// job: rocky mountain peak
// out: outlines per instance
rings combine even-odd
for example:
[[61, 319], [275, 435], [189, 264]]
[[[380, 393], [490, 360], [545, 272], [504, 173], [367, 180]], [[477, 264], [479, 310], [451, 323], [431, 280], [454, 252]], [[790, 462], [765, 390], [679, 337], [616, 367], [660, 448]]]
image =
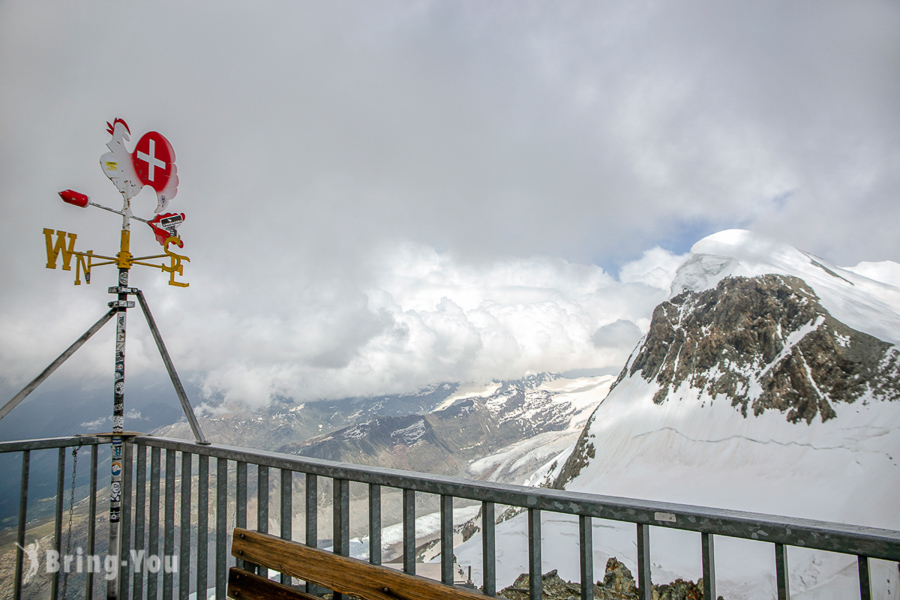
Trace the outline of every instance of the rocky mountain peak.
[[822, 305], [813, 289], [796, 276], [767, 274], [753, 277], [726, 277], [710, 289], [683, 292], [656, 307], [648, 333], [618, 378], [637, 375], [660, 386], [652, 400], [659, 405], [683, 385], [691, 386], [711, 399], [724, 396], [745, 415], [759, 414], [768, 409], [781, 410], [790, 422], [810, 422], [818, 416], [824, 421], [834, 417], [833, 402], [854, 402], [862, 398], [900, 400], [900, 354], [896, 347], [850, 327], [833, 318]]

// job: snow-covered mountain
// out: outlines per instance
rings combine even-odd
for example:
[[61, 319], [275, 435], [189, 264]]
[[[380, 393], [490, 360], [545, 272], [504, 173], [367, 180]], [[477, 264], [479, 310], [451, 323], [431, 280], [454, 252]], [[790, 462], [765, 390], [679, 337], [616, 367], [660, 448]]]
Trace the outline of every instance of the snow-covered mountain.
[[395, 415], [376, 415], [324, 435], [283, 445], [277, 451], [340, 461], [441, 474], [464, 475], [487, 480], [522, 483], [550, 457], [571, 446], [593, 410], [605, 395], [613, 378], [609, 376], [587, 377], [572, 379], [544, 373], [529, 376], [520, 380], [497, 382], [481, 385], [454, 386], [455, 391], [434, 408], [417, 414]]
[[[298, 403], [289, 398], [274, 398], [270, 406], [252, 412], [242, 406], [205, 406], [198, 410], [198, 419], [205, 436], [212, 442], [265, 450], [275, 450], [284, 445], [296, 443], [377, 417], [394, 417], [427, 413], [439, 406], [456, 393], [457, 384], [441, 383], [425, 387], [412, 393], [370, 397], [359, 397]], [[186, 439], [194, 439], [185, 418], [177, 422], [154, 431], [154, 435]]]
[[[897, 272], [890, 263], [871, 268], [841, 269], [795, 248], [734, 229], [698, 241], [676, 275], [669, 300], [656, 307], [649, 331], [637, 346], [611, 390], [590, 419], [573, 450], [551, 462], [547, 481], [571, 490], [825, 520], [900, 530], [896, 499], [900, 493], [900, 331], [900, 288], [865, 276]], [[729, 599], [773, 597], [774, 569], [771, 544], [717, 539], [717, 571], [720, 594]], [[792, 598], [841, 598], [858, 596], [855, 558], [791, 548], [790, 555]], [[654, 581], [665, 582], [678, 577], [697, 579], [700, 574], [699, 536], [654, 528], [651, 538]], [[575, 523], [555, 516], [544, 522], [544, 547], [562, 576], [577, 580], [577, 548], [570, 542]], [[595, 563], [600, 569], [610, 555], [634, 568], [634, 527], [595, 521]], [[528, 568], [523, 548], [498, 549], [498, 584], [505, 585]], [[873, 562], [878, 598], [900, 598], [897, 565]], [[458, 559], [479, 571], [478, 539], [456, 550]], [[519, 517], [498, 526], [497, 540], [525, 531]]]
[[[347, 462], [512, 483], [531, 483], [538, 469], [543, 477], [547, 460], [571, 447], [593, 410], [605, 396], [615, 377], [608, 375], [566, 377], [549, 373], [536, 373], [517, 380], [480, 383], [442, 383], [401, 395], [324, 400], [297, 404], [286, 398], [277, 399], [267, 408], [253, 412], [222, 407], [206, 410], [198, 417], [201, 427], [209, 441]], [[156, 430], [154, 435], [193, 439], [185, 419]]]

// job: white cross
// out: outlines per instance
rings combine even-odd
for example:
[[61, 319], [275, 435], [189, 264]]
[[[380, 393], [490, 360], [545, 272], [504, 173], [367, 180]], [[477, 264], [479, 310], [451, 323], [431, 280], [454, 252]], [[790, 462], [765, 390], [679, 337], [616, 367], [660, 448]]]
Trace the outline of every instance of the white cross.
[[137, 154], [138, 159], [143, 160], [148, 163], [149, 168], [148, 179], [150, 181], [154, 181], [154, 168], [157, 167], [164, 169], [166, 166], [166, 162], [155, 157], [155, 140], [149, 138], [148, 142], [149, 146], [149, 154], [138, 151]]

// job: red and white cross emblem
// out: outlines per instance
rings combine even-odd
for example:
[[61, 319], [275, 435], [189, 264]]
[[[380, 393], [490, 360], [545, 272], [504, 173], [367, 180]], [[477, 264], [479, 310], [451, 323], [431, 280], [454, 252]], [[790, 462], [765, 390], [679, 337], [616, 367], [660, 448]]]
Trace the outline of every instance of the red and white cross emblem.
[[173, 148], [166, 138], [157, 132], [152, 131], [143, 135], [137, 143], [132, 156], [133, 166], [138, 177], [143, 184], [151, 186], [157, 191], [163, 190], [168, 183], [171, 174], [175, 156]]

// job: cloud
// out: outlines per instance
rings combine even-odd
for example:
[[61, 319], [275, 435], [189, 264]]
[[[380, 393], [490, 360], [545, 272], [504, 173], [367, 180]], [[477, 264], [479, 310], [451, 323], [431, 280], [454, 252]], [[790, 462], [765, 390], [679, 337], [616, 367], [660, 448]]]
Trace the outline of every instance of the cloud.
[[641, 257], [622, 266], [619, 273], [619, 279], [624, 283], [642, 284], [657, 288], [664, 288], [670, 285], [680, 264], [684, 261], [687, 255], [676, 255], [658, 246], [645, 251]]
[[[310, 398], [403, 389], [431, 381], [613, 364], [621, 352], [597, 348], [591, 336], [620, 319], [645, 330], [654, 299], [680, 257], [698, 238], [723, 228], [742, 227], [777, 237], [837, 264], [900, 259], [892, 224], [900, 221], [900, 136], [899, 5], [884, 2], [754, 3], [523, 3], [515, 2], [254, 3], [252, 10], [237, 2], [121, 6], [110, 2], [67, 4], [9, 0], [0, 4], [0, 83], [5, 106], [0, 115], [0, 251], [7, 258], [0, 267], [0, 371], [9, 386], [24, 384], [102, 314], [115, 273], [97, 269], [93, 286], [72, 287], [68, 274], [44, 269], [43, 227], [76, 232], [79, 249], [115, 254], [120, 220], [111, 214], [61, 204], [56, 193], [69, 187], [117, 209], [119, 198], [96, 164], [107, 143], [106, 121], [125, 117], [136, 137], [151, 129], [164, 133], [175, 147], [180, 185], [169, 209], [185, 213], [185, 289], [168, 288], [157, 271], [134, 269], [131, 284], [143, 288], [178, 366], [201, 384], [209, 397], [263, 403], [274, 393]], [[77, 378], [110, 376], [110, 339], [104, 330], [57, 374]], [[161, 369], [138, 313], [130, 313], [128, 372]], [[160, 252], [148, 230], [135, 223], [132, 250], [145, 255]], [[145, 189], [133, 202], [136, 216], [151, 217], [154, 195]]]
[[627, 320], [619, 319], [612, 323], [600, 327], [592, 334], [591, 339], [594, 344], [600, 348], [612, 348], [619, 349], [630, 344], [634, 345], [641, 338], [642, 332], [635, 323]]
[[85, 431], [95, 430], [99, 429], [105, 425], [110, 421], [110, 417], [101, 417], [94, 421], [83, 422], [79, 425], [79, 429]]
[[[442, 381], [464, 381], [519, 377], [529, 371], [567, 371], [591, 369], [616, 369], [635, 343], [631, 338], [597, 348], [597, 330], [626, 318], [636, 331], [638, 321], [646, 327], [653, 305], [665, 298], [671, 280], [655, 279], [652, 284], [621, 283], [594, 265], [575, 264], [558, 258], [538, 257], [476, 262], [420, 244], [406, 243], [384, 247], [369, 258], [367, 284], [356, 290], [349, 301], [304, 307], [292, 314], [289, 308], [269, 318], [256, 313], [249, 326], [229, 327], [225, 323], [246, 321], [248, 316], [229, 312], [225, 303], [208, 313], [211, 323], [190, 319], [194, 330], [231, 331], [227, 341], [215, 336], [193, 353], [193, 369], [205, 372], [204, 391], [209, 398], [263, 405], [274, 393], [299, 400], [408, 391], [419, 386]], [[657, 249], [645, 255], [632, 271], [668, 269], [673, 256]], [[247, 306], [246, 300], [230, 294], [228, 305]], [[283, 299], [291, 297], [273, 286], [268, 291]], [[323, 301], [338, 296], [319, 289]], [[323, 354], [342, 360], [323, 361]], [[204, 337], [190, 332], [192, 340]]]

